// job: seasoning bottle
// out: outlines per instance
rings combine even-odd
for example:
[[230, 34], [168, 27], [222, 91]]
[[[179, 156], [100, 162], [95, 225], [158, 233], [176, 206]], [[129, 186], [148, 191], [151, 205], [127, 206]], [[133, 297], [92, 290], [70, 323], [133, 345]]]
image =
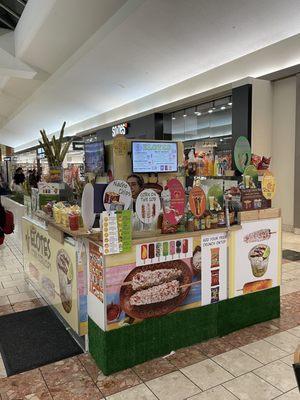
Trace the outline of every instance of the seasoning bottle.
[[208, 212], [207, 215], [205, 217], [205, 221], [206, 229], [210, 229], [211, 227], [211, 216]]
[[205, 230], [206, 229], [206, 225], [205, 218], [201, 218], [200, 223], [200, 228], [201, 230]]
[[217, 225], [220, 227], [224, 227], [226, 225], [225, 218], [225, 214], [224, 210], [220, 211], [219, 211], [217, 215], [218, 220]]
[[218, 214], [216, 213], [212, 213], [211, 216], [211, 228], [217, 228], [218, 226]]
[[192, 213], [192, 212], [189, 211], [187, 215], [186, 230], [189, 232], [193, 232], [194, 230], [194, 217]]

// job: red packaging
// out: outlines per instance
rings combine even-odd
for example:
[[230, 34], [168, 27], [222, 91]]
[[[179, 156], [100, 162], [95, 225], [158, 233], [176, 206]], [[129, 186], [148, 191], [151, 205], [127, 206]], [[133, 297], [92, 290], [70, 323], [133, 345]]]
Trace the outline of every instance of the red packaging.
[[70, 230], [75, 231], [79, 229], [79, 216], [76, 214], [69, 214], [69, 220]]
[[261, 161], [258, 166], [258, 170], [265, 170], [269, 169], [270, 163], [271, 161], [271, 157], [267, 158], [268, 157], [263, 156]]
[[255, 166], [258, 170], [259, 169], [258, 167], [262, 160], [262, 158], [260, 156], [253, 154], [251, 156], [251, 164]]

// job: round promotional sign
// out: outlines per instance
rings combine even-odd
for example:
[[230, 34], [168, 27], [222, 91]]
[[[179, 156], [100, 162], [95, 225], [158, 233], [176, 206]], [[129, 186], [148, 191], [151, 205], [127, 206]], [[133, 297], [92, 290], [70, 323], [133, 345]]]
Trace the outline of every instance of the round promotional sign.
[[194, 186], [190, 192], [189, 197], [189, 203], [191, 211], [196, 218], [200, 218], [203, 214], [205, 212], [206, 206], [206, 197], [205, 193], [201, 187], [197, 186]]
[[258, 172], [257, 168], [253, 165], [250, 165], [246, 167], [243, 174], [243, 179], [244, 185], [246, 189], [251, 188], [257, 188], [258, 186]]
[[130, 187], [127, 182], [120, 180], [115, 180], [110, 182], [106, 188], [104, 192], [103, 199], [104, 207], [106, 211], [120, 211], [129, 209], [132, 201], [132, 195]]
[[272, 198], [274, 197], [276, 190], [276, 183], [275, 178], [271, 172], [270, 171], [266, 171], [263, 176], [262, 181], [262, 193], [264, 197], [268, 200], [274, 199]]
[[251, 148], [249, 142], [247, 138], [243, 136], [240, 136], [237, 140], [235, 144], [234, 151], [234, 159], [236, 167], [241, 173], [243, 173], [246, 167], [250, 164], [251, 158]]
[[85, 186], [83, 191], [81, 204], [82, 216], [83, 222], [87, 229], [91, 229], [93, 227], [95, 219], [94, 206], [94, 188], [92, 184], [88, 182]]
[[141, 222], [146, 224], [150, 224], [157, 219], [160, 213], [161, 208], [160, 199], [158, 195], [154, 190], [150, 189], [144, 189], [138, 196], [136, 202], [136, 211], [137, 215]]
[[185, 204], [185, 192], [183, 187], [181, 183], [178, 179], [172, 178], [174, 179], [169, 180], [167, 184], [161, 194], [162, 202], [163, 206], [164, 218], [172, 225], [177, 225], [182, 218], [184, 214]]

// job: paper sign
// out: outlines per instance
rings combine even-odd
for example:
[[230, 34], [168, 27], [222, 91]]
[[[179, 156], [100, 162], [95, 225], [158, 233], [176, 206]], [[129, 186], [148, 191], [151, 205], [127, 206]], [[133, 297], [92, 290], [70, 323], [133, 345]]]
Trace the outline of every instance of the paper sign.
[[236, 167], [239, 171], [243, 173], [246, 167], [250, 164], [251, 158], [251, 148], [249, 142], [247, 138], [243, 136], [240, 136], [237, 140], [235, 144], [234, 151], [234, 159]]
[[150, 189], [144, 189], [138, 196], [136, 202], [136, 212], [139, 219], [145, 224], [152, 224], [158, 217], [160, 213], [161, 208], [160, 199], [158, 195], [154, 190]]
[[132, 196], [130, 186], [125, 181], [119, 180], [115, 180], [108, 184], [108, 185], [104, 192], [103, 202], [105, 207], [106, 211], [119, 211], [126, 210], [130, 207], [132, 200]]
[[188, 258], [192, 257], [193, 251], [193, 238], [183, 238], [185, 239], [169, 240], [164, 241], [142, 244], [136, 246], [136, 265], [139, 266], [165, 262], [175, 260]]
[[90, 272], [89, 277], [90, 277], [89, 286], [89, 291], [95, 296], [103, 303], [103, 285], [104, 287], [103, 280], [103, 255], [102, 250], [99, 245], [89, 241], [89, 268]]
[[226, 233], [216, 233], [214, 234], [202, 236], [201, 244], [202, 252], [201, 275], [202, 273], [202, 305], [214, 303], [223, 300], [227, 298], [227, 238]]
[[265, 198], [269, 200], [273, 199], [274, 195], [275, 197], [276, 187], [276, 183], [275, 178], [271, 172], [270, 171], [266, 171], [262, 179], [262, 193]]
[[102, 213], [103, 219], [103, 250], [105, 255], [111, 254], [115, 254], [120, 253], [119, 240], [118, 227], [117, 218], [117, 214], [114, 212], [104, 212]]
[[125, 211], [117, 212], [118, 234], [119, 238], [119, 248], [120, 252], [128, 252], [131, 250], [132, 242], [132, 231], [131, 218], [132, 214], [130, 210], [123, 210]]
[[198, 186], [194, 186], [190, 192], [189, 197], [189, 203], [191, 211], [196, 218], [200, 218], [203, 214], [205, 212], [206, 206], [206, 196], [204, 191]]
[[265, 209], [271, 207], [271, 202], [270, 200], [266, 200], [262, 194], [262, 190], [260, 189], [255, 188], [251, 189], [241, 189], [241, 196], [242, 210], [244, 211], [260, 209]]
[[169, 180], [166, 186], [162, 192], [161, 195], [163, 207], [164, 217], [171, 225], [177, 225], [182, 218], [184, 214], [185, 204], [185, 192], [183, 186], [179, 180], [174, 178], [174, 179]]

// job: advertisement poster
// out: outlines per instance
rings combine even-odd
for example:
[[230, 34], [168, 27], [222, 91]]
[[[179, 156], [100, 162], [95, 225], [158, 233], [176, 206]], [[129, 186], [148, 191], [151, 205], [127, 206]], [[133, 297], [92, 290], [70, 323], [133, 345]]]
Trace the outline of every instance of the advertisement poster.
[[243, 136], [240, 136], [237, 140], [235, 144], [234, 151], [234, 159], [236, 167], [241, 173], [243, 173], [246, 167], [250, 164], [251, 158], [251, 148], [249, 142], [247, 138]]
[[93, 173], [98, 175], [102, 175], [104, 174], [105, 166], [105, 153], [104, 142], [100, 141], [101, 142], [95, 142], [85, 143], [84, 146], [84, 150], [85, 172], [87, 173]]
[[[186, 258], [180, 259], [175, 259], [163, 262], [158, 262], [148, 265], [139, 266], [135, 263], [130, 263], [118, 266], [118, 265], [106, 268], [105, 276], [106, 284], [106, 300], [107, 330], [115, 329], [138, 322], [148, 318], [159, 317], [175, 311], [201, 306], [201, 288], [199, 264], [196, 264], [197, 256], [194, 259], [195, 267], [193, 263], [193, 247], [192, 250]], [[200, 248], [200, 240], [199, 243], [196, 247]]]
[[139, 219], [142, 223], [147, 224], [151, 224], [158, 219], [161, 209], [161, 205], [159, 196], [154, 190], [150, 189], [144, 189], [138, 196], [136, 202], [136, 212]]
[[103, 288], [104, 284], [103, 269], [103, 255], [101, 247], [93, 242], [89, 241], [89, 292], [93, 294], [96, 297], [103, 303]]
[[246, 167], [243, 174], [243, 180], [244, 186], [246, 189], [253, 188], [257, 188], [258, 186], [258, 172], [257, 168], [253, 165], [250, 165]]
[[157, 242], [141, 244], [136, 246], [136, 265], [141, 266], [153, 264], [158, 263], [162, 263], [174, 260], [182, 259], [192, 257], [193, 249], [193, 238], [185, 238], [183, 239], [169, 240]]
[[204, 191], [206, 195], [206, 209], [210, 211], [221, 211], [223, 207], [223, 194], [224, 196], [223, 187], [223, 182], [225, 182], [221, 179], [207, 179], [201, 182], [202, 189], [204, 190]]
[[48, 303], [52, 305], [57, 309], [59, 313], [74, 330], [79, 334], [79, 318], [77, 284], [77, 272], [76, 247], [66, 241], [63, 245], [51, 238], [46, 230], [23, 218], [23, 251], [25, 264], [24, 265], [25, 271], [28, 275], [34, 286], [36, 286]]
[[179, 180], [174, 178], [174, 179], [169, 180], [167, 184], [161, 194], [163, 208], [164, 218], [172, 225], [177, 225], [182, 218], [184, 214], [185, 204], [185, 192], [183, 186]]
[[127, 182], [120, 180], [115, 180], [110, 182], [104, 192], [103, 202], [105, 207], [106, 211], [120, 211], [129, 209], [132, 201], [132, 196], [131, 189]]
[[273, 199], [274, 195], [275, 197], [276, 187], [276, 182], [275, 178], [271, 172], [270, 171], [266, 171], [263, 176], [262, 181], [262, 193], [265, 198], [269, 200]]
[[212, 304], [227, 298], [227, 233], [216, 233], [214, 234], [202, 236], [201, 240], [202, 256], [202, 264], [201, 268], [202, 278], [202, 305]]
[[271, 201], [266, 199], [262, 194], [262, 190], [257, 188], [250, 188], [248, 189], [240, 189], [241, 193], [241, 202], [242, 210], [246, 211], [249, 210], [253, 210], [270, 208], [271, 206]]
[[230, 285], [230, 296], [233, 297], [274, 287], [280, 285], [281, 255], [281, 222], [279, 218], [270, 219], [247, 222], [242, 222], [242, 229], [232, 233], [234, 242], [231, 247], [233, 251], [230, 262], [230, 274], [232, 278]]
[[198, 186], [194, 186], [190, 192], [189, 197], [189, 203], [191, 211], [196, 218], [200, 218], [203, 214], [205, 212], [206, 206], [206, 197], [205, 193], [202, 188]]

